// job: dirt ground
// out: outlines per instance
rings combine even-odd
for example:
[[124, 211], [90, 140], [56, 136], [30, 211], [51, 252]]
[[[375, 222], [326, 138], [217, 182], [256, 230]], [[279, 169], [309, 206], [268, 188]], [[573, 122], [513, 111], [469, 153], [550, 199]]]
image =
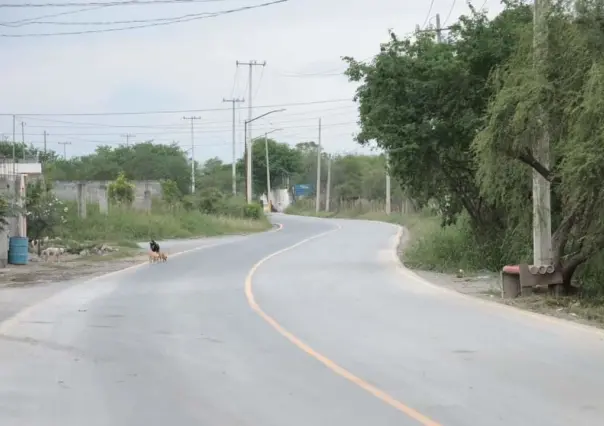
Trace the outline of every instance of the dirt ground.
[[[593, 304], [575, 297], [562, 297], [556, 298], [547, 294], [536, 294], [511, 300], [502, 298], [500, 280], [499, 275], [490, 272], [467, 274], [449, 274], [430, 271], [414, 270], [415, 273], [432, 283], [461, 293], [495, 302], [504, 304], [533, 312], [581, 323], [595, 327], [604, 328], [604, 304]], [[403, 232], [398, 251], [404, 263], [404, 248], [409, 242], [409, 232]]]
[[0, 287], [23, 287], [62, 281], [66, 281], [84, 277], [92, 277], [123, 269], [146, 260], [147, 254], [134, 250], [123, 252], [111, 253], [101, 256], [88, 256], [84, 257], [69, 255], [63, 255], [59, 263], [52, 261], [44, 262], [33, 255], [28, 265], [10, 265], [6, 268], [0, 270]]

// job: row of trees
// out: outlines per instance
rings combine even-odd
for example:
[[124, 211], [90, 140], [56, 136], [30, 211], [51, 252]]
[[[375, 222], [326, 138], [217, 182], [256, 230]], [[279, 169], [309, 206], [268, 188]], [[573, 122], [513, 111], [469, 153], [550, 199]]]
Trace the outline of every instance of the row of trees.
[[[128, 181], [145, 180], [158, 180], [163, 182], [162, 189], [168, 202], [175, 202], [190, 193], [191, 179], [190, 163], [186, 153], [177, 145], [158, 145], [150, 143], [141, 143], [129, 146], [100, 146], [91, 154], [66, 160], [58, 156], [52, 150], [44, 153], [34, 148], [17, 144], [17, 158], [21, 158], [24, 152], [27, 157], [39, 156], [44, 165], [44, 173], [48, 182], [63, 180], [69, 181], [88, 180], [114, 181], [120, 176]], [[331, 192], [334, 199], [354, 200], [358, 199], [385, 200], [385, 158], [381, 156], [331, 155]], [[317, 162], [317, 143], [305, 142], [293, 146], [268, 138], [269, 162], [272, 188], [286, 188], [296, 184], [316, 184]], [[197, 166], [196, 187], [201, 191], [212, 189], [228, 195], [232, 190], [232, 165], [217, 158], [213, 158]], [[254, 194], [263, 194], [266, 190], [266, 160], [264, 140], [256, 140], [253, 145], [253, 172], [252, 181]], [[236, 164], [236, 183], [239, 194], [245, 190], [245, 167], [243, 157]], [[322, 153], [322, 192], [327, 185], [327, 166], [329, 153]], [[12, 143], [0, 143], [0, 155], [12, 156]], [[127, 194], [118, 193], [119, 199], [132, 197], [131, 191]], [[400, 191], [397, 186], [393, 185], [394, 191]]]
[[[373, 141], [390, 153], [393, 173], [415, 200], [437, 199], [441, 206], [447, 206], [445, 224], [454, 223], [461, 214], [467, 217], [477, 244], [488, 241], [491, 248], [492, 267], [529, 258], [531, 251], [531, 173], [536, 170], [551, 183], [554, 254], [556, 264], [563, 272], [567, 289], [575, 270], [604, 249], [604, 199], [601, 193], [604, 167], [604, 0], [558, 0], [551, 5], [544, 18], [545, 43], [539, 46], [545, 54], [538, 73], [533, 64], [533, 12], [531, 6], [520, 0], [504, 0], [504, 10], [493, 19], [475, 10], [452, 25], [445, 42], [441, 43], [429, 32], [402, 39], [393, 33], [369, 65], [347, 57], [349, 80], [359, 83], [356, 97], [360, 104], [361, 131], [357, 139], [361, 145]], [[539, 162], [533, 153], [534, 145], [545, 129], [549, 133], [552, 153], [551, 168]]]
[[[212, 214], [226, 214], [254, 218], [262, 215], [258, 208], [247, 206], [241, 197], [231, 197], [232, 187], [232, 166], [215, 157], [196, 167], [196, 194], [190, 194], [191, 168], [187, 154], [177, 145], [155, 145], [151, 143], [141, 143], [136, 145], [114, 147], [100, 146], [91, 154], [66, 160], [58, 156], [52, 151], [44, 152], [22, 144], [15, 144], [17, 158], [38, 157], [43, 163], [45, 180], [29, 185], [27, 210], [31, 212], [29, 216], [32, 238], [43, 236], [54, 226], [64, 221], [63, 205], [58, 203], [52, 191], [53, 181], [62, 180], [82, 181], [98, 180], [111, 181], [108, 190], [111, 204], [130, 205], [134, 198], [133, 180], [159, 180], [162, 184], [163, 201], [171, 208], [183, 207], [189, 210], [198, 210]], [[331, 182], [333, 206], [336, 200], [354, 200], [358, 199], [385, 200], [385, 162], [383, 156], [331, 156]], [[315, 185], [317, 169], [317, 145], [313, 142], [306, 142], [293, 146], [271, 139], [267, 139], [272, 188], [286, 188], [299, 183]], [[266, 191], [266, 160], [264, 140], [256, 140], [253, 145], [253, 192], [258, 195]], [[244, 161], [240, 159], [236, 164], [236, 174], [238, 193], [244, 193], [245, 177]], [[323, 153], [322, 163], [322, 179], [321, 186], [324, 194], [327, 181], [327, 166], [328, 154]], [[0, 155], [12, 158], [13, 143], [0, 143]]]

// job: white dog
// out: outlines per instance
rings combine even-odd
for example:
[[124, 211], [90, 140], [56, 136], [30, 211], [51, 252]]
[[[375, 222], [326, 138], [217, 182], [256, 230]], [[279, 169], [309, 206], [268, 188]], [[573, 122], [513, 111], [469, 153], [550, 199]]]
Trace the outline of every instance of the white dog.
[[44, 249], [41, 253], [43, 258], [46, 263], [50, 257], [54, 257], [56, 262], [60, 262], [60, 256], [64, 254], [65, 253], [65, 249], [63, 248], [52, 247]]

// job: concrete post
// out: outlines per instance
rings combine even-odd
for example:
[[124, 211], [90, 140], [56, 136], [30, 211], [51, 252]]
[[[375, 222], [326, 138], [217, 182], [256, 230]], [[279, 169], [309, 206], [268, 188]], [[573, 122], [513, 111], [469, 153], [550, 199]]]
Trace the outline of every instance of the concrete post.
[[145, 211], [150, 212], [151, 210], [152, 202], [151, 195], [150, 186], [148, 182], [146, 182], [145, 185], [144, 196], [143, 203], [143, 207]]
[[87, 215], [86, 208], [87, 204], [86, 193], [86, 184], [80, 181], [77, 185], [77, 196], [78, 216], [81, 218], [86, 218], [86, 213]]
[[97, 192], [97, 196], [99, 208], [100, 213], [104, 214], [108, 214], [109, 207], [107, 186], [103, 185], [102, 185], [98, 188]]
[[[16, 203], [20, 210], [24, 210], [26, 201], [26, 175], [20, 174], [16, 176], [15, 189]], [[17, 220], [17, 236], [22, 237], [26, 237], [27, 233], [26, 218], [23, 212], [19, 212]]]

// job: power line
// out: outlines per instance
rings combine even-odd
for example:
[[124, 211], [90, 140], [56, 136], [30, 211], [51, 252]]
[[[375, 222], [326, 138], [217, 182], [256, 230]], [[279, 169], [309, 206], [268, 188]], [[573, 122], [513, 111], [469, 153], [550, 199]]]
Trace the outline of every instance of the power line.
[[[0, 116], [11, 117], [14, 115], [35, 117], [44, 116], [52, 117], [67, 116], [118, 116], [141, 115], [151, 115], [174, 114], [222, 111], [230, 111], [232, 108], [213, 108], [209, 109], [199, 109], [177, 110], [162, 110], [146, 111], [124, 112], [109, 112], [87, 113], [19, 113], [15, 114], [11, 113], [0, 113]], [[341, 98], [339, 99], [330, 99], [317, 101], [303, 102], [284, 104], [277, 104], [258, 106], [254, 106], [254, 108], [273, 108], [299, 106], [333, 103], [344, 102], [354, 102], [349, 98]]]
[[[175, 125], [170, 124], [162, 126], [144, 125], [112, 125], [99, 123], [95, 125], [91, 123], [86, 127], [79, 127], [75, 125], [81, 123], [61, 121], [63, 123], [74, 123], [71, 125], [50, 125], [46, 124], [40, 125], [30, 125], [29, 128], [54, 129], [69, 129], [69, 131], [83, 132], [90, 131], [101, 131], [104, 133], [89, 133], [92, 134], [98, 134], [117, 135], [121, 129], [136, 129], [139, 135], [160, 134], [170, 134], [177, 133], [184, 130], [183, 124]], [[354, 114], [356, 110], [350, 108], [338, 108], [308, 111], [297, 114], [291, 114], [294, 118], [279, 119], [270, 122], [275, 125], [281, 125], [287, 123], [296, 123], [307, 122], [316, 120], [316, 116], [320, 115], [325, 118]], [[206, 121], [204, 124], [215, 125], [207, 128], [215, 129], [226, 128], [233, 124], [227, 120], [218, 120], [216, 121]], [[56, 122], [55, 120], [48, 120], [29, 117], [25, 116], [30, 120], [36, 120]], [[140, 129], [148, 130], [141, 132]], [[85, 133], [76, 133], [79, 134], [87, 134]]]
[[28, 18], [14, 21], [6, 21], [0, 22], [0, 26], [19, 27], [33, 22], [42, 19], [52, 18], [61, 16], [74, 14], [106, 8], [111, 6], [100, 6], [87, 8], [57, 13], [44, 15], [32, 18]]
[[[136, 135], [129, 134], [127, 135], [119, 133], [53, 133], [53, 136], [58, 136], [62, 137], [71, 136], [96, 136], [119, 137], [133, 137]], [[154, 135], [184, 135], [191, 134], [183, 129], [179, 131], [157, 132], [138, 133], [139, 136], [144, 135], [150, 137]], [[203, 130], [195, 132], [200, 134], [217, 133], [221, 133], [230, 130], [227, 126], [218, 128], [217, 127], [211, 128], [204, 127]], [[357, 124], [357, 121], [343, 121], [324, 125], [322, 127], [333, 127]], [[292, 129], [315, 128], [317, 125], [296, 125], [292, 126], [286, 126], [285, 129]], [[280, 125], [280, 122], [273, 122], [260, 127], [263, 128], [271, 128], [276, 125]], [[39, 133], [24, 133], [25, 136], [37, 136]]]
[[233, 80], [233, 84], [230, 98], [233, 99], [235, 98], [234, 94], [237, 88], [239, 69], [239, 67], [235, 67], [235, 74]]
[[[138, 24], [173, 21], [182, 21], [189, 18], [197, 18], [218, 16], [226, 12], [230, 13], [236, 11], [245, 10], [243, 9], [235, 9], [231, 10], [214, 12], [207, 12], [181, 15], [173, 17], [155, 18], [136, 20], [112, 21], [41, 21], [37, 20], [20, 25], [18, 26], [29, 25], [49, 25], [72, 26], [94, 26], [115, 25]], [[7, 26], [11, 27], [13, 26], [0, 23], [0, 26]], [[253, 8], [255, 6], [249, 6], [249, 8]]]
[[[87, 30], [67, 32], [41, 33], [11, 34], [0, 34], [0, 37], [12, 38], [35, 37], [63, 36], [70, 35], [79, 35], [95, 33], [115, 32], [140, 29], [145, 28], [169, 25], [207, 19], [216, 17], [269, 6], [290, 1], [288, 0], [275, 0], [270, 2], [250, 6], [246, 6], [238, 8], [211, 13], [195, 14], [188, 17], [174, 18], [166, 18], [167, 21], [146, 23], [147, 24], [134, 25], [118, 28]], [[223, 0], [214, 0], [218, 2]]]
[[265, 70], [265, 68], [263, 65], [261, 72], [260, 77], [257, 84], [255, 92], [253, 96], [254, 98], [258, 95], [262, 82]]
[[[78, 130], [92, 130], [96, 128], [120, 129], [124, 128], [131, 129], [141, 129], [176, 130], [184, 128], [182, 123], [175, 124], [155, 125], [128, 125], [70, 121], [33, 117], [25, 115], [30, 120], [38, 121], [46, 123], [63, 123], [60, 125], [30, 125], [31, 128], [66, 128]], [[293, 119], [289, 118], [284, 120], [280, 119], [272, 123], [280, 123], [297, 122], [311, 120], [315, 120], [317, 115], [327, 117], [352, 112], [356, 105], [349, 105], [347, 106], [339, 107], [296, 112], [283, 114], [286, 117], [298, 117]], [[226, 120], [215, 120], [213, 121], [205, 121], [205, 124], [223, 124], [227, 125], [230, 122]], [[313, 117], [302, 117], [309, 115]], [[240, 110], [243, 108], [235, 108]]]
[[447, 23], [451, 16], [453, 10], [456, 4], [456, 0], [453, 0], [452, 4], [446, 17], [443, 23], [442, 22], [442, 26], [446, 26]]
[[425, 28], [428, 23], [430, 19], [431, 14], [434, 3], [434, 0], [431, 0], [431, 2], [423, 25], [422, 28]]
[[125, 0], [121, 1], [112, 1], [100, 2], [96, 1], [90, 2], [68, 2], [28, 3], [0, 3], [0, 8], [37, 8], [60, 7], [72, 7], [109, 6], [139, 6], [148, 5], [171, 4], [213, 3], [218, 2], [223, 2], [228, 0]]

